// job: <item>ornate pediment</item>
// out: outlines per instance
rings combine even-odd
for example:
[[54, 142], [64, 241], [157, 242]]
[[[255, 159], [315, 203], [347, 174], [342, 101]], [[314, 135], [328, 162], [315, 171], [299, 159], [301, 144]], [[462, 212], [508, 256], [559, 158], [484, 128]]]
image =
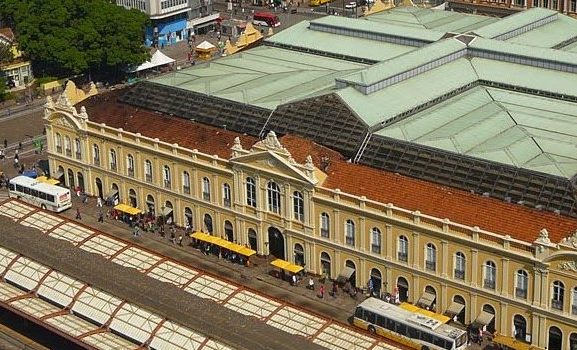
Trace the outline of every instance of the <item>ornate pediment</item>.
[[569, 237], [563, 238], [560, 243], [560, 245], [561, 245], [573, 248], [577, 248], [577, 230]]
[[232, 151], [231, 160], [232, 162], [245, 167], [249, 167], [261, 172], [274, 173], [286, 177], [298, 178], [315, 185], [318, 181], [315, 173], [317, 169], [313, 165], [312, 157], [308, 156], [304, 164], [300, 164], [295, 161], [288, 150], [282, 146], [277, 138], [275, 133], [271, 131], [264, 140], [262, 140], [253, 145], [250, 150], [244, 150], [237, 136], [231, 149]]
[[573, 272], [577, 272], [577, 261], [573, 260], [575, 261], [568, 261], [562, 262], [558, 264], [558, 269], [561, 270]]

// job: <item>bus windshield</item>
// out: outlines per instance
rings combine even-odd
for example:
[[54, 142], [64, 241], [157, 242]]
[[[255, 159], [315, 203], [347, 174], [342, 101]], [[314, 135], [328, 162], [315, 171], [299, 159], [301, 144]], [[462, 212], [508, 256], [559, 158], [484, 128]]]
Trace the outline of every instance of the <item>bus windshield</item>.
[[256, 25], [272, 27], [277, 27], [281, 24], [279, 20], [277, 15], [271, 13], [265, 12], [258, 12], [253, 15], [253, 24]]
[[35, 179], [25, 176], [18, 176], [9, 180], [9, 196], [48, 210], [59, 212], [66, 210], [72, 206], [70, 190], [62, 187], [39, 181]]

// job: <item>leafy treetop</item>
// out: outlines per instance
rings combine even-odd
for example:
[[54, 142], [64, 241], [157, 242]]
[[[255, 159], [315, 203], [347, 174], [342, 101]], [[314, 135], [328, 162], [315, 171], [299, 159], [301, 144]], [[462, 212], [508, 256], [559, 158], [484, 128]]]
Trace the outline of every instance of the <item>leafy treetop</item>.
[[18, 38], [19, 47], [32, 61], [36, 70], [43, 75], [52, 74], [61, 76], [91, 72], [96, 73], [115, 72], [127, 65], [138, 65], [150, 57], [143, 44], [145, 27], [148, 20], [146, 15], [137, 10], [128, 10], [104, 0], [2, 0], [3, 4], [0, 8], [0, 16], [13, 26]]

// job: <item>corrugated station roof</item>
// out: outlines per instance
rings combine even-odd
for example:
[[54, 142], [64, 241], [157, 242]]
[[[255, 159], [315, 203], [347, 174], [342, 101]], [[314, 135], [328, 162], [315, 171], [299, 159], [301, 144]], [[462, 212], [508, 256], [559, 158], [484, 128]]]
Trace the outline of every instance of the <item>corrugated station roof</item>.
[[365, 20], [383, 23], [394, 24], [409, 27], [432, 29], [439, 32], [449, 32], [464, 33], [484, 26], [499, 20], [500, 18], [483, 16], [449, 11], [442, 11], [418, 7], [396, 7], [387, 11], [383, 11], [364, 17]]

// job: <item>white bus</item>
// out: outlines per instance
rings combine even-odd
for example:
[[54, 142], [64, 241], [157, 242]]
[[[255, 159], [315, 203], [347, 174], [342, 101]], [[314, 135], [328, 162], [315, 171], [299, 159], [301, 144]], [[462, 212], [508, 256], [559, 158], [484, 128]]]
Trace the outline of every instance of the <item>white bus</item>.
[[396, 342], [417, 350], [464, 350], [467, 346], [467, 335], [466, 331], [448, 325], [435, 318], [426, 316], [422, 313], [417, 313], [409, 311], [400, 306], [386, 302], [376, 298], [369, 298], [357, 306], [353, 319], [353, 324], [368, 331], [373, 334], [381, 335]]
[[72, 206], [70, 190], [59, 186], [48, 184], [26, 176], [18, 176], [9, 180], [9, 196], [12, 198], [16, 198], [39, 207], [56, 212], [64, 211]]

